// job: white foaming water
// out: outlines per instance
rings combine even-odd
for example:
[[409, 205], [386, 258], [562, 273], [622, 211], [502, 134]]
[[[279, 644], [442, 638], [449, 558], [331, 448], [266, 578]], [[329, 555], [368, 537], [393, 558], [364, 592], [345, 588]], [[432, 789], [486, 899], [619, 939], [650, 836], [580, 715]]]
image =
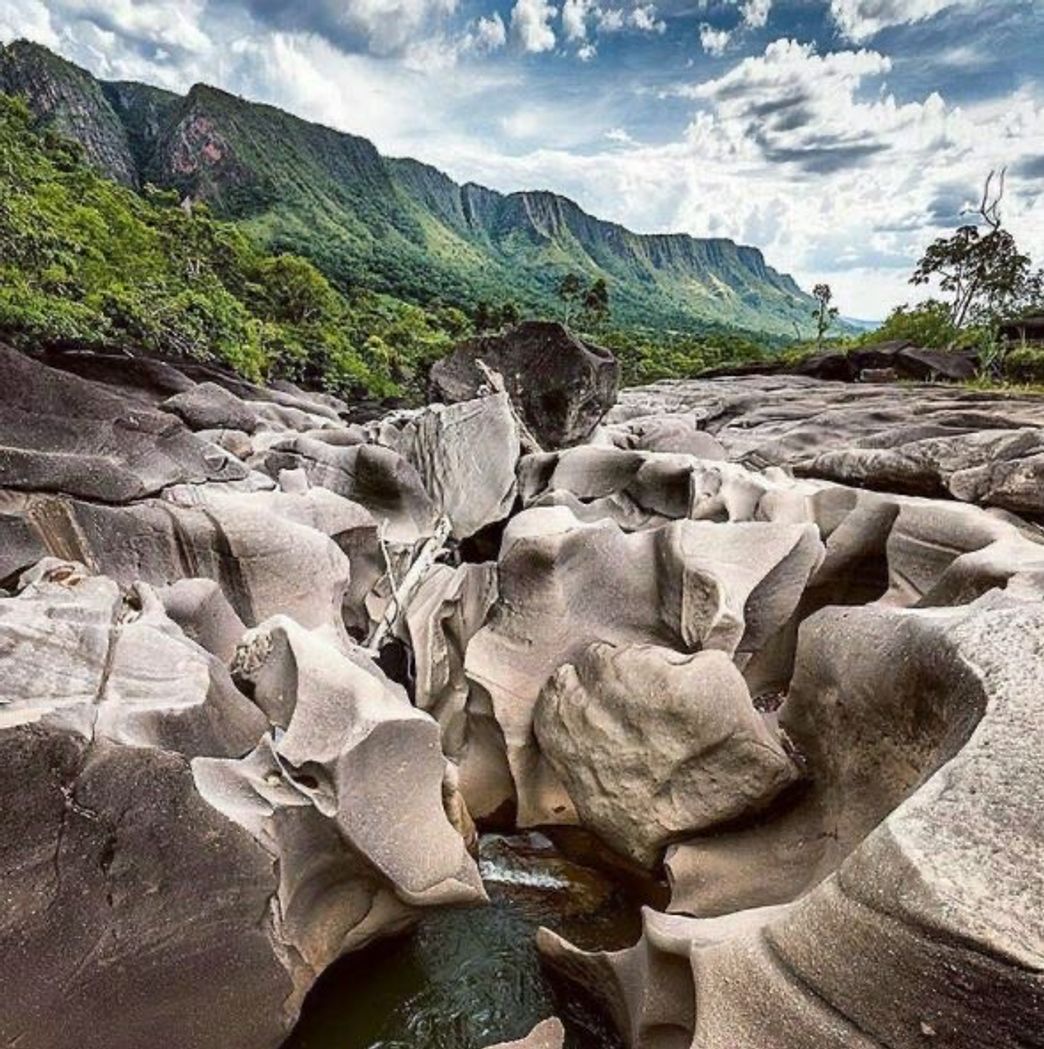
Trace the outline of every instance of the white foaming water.
[[483, 880], [495, 883], [542, 889], [556, 889], [567, 888], [570, 883], [565, 879], [548, 872], [508, 866], [492, 859], [482, 859], [479, 864], [480, 874]]

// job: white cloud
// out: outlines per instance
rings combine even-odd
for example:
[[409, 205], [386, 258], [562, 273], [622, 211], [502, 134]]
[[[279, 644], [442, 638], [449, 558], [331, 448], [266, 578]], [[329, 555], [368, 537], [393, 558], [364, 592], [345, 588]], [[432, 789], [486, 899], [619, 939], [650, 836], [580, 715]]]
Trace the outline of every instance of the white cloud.
[[705, 23], [699, 26], [699, 37], [702, 48], [707, 53], [714, 56], [719, 56], [723, 55], [728, 46], [732, 36], [729, 31], [716, 29]]
[[754, 29], [764, 27], [767, 23], [773, 0], [747, 0], [742, 4], [740, 9], [744, 24], [748, 27]]
[[505, 46], [507, 38], [506, 28], [500, 14], [494, 11], [490, 17], [481, 17], [476, 20], [466, 34], [462, 43], [462, 49], [476, 51], [483, 53], [490, 53]]
[[609, 141], [621, 144], [632, 145], [634, 141], [631, 135], [625, 130], [618, 127], [614, 127], [605, 132], [605, 138]]
[[830, 8], [831, 14], [843, 34], [853, 41], [863, 41], [885, 28], [896, 25], [906, 25], [925, 20], [951, 7], [976, 2], [976, 0], [831, 0]]
[[623, 28], [625, 21], [625, 15], [622, 9], [616, 8], [601, 8], [597, 10], [598, 26], [600, 32], [609, 33], [618, 31]]
[[586, 42], [577, 50], [577, 57], [583, 62], [587, 62], [593, 60], [597, 55], [597, 46], [590, 42]]
[[635, 7], [628, 16], [628, 24], [639, 31], [663, 34], [666, 30], [666, 23], [656, 17], [656, 8], [654, 4], [648, 3]]
[[549, 23], [557, 12], [556, 8], [545, 0], [517, 0], [511, 14], [511, 28], [516, 39], [524, 51], [538, 53], [552, 50], [556, 43], [556, 35]]
[[587, 19], [592, 7], [591, 0], [564, 0], [561, 12], [563, 30], [567, 40], [580, 41], [585, 39], [587, 32]]
[[38, 0], [0, 0], [0, 41], [25, 38], [49, 47], [59, 47], [60, 39], [52, 24], [50, 13], [46, 5]]

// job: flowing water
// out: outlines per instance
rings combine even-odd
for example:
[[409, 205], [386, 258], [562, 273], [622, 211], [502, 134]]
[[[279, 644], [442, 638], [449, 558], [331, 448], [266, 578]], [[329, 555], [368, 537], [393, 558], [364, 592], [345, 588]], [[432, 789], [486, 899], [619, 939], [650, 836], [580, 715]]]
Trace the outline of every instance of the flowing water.
[[567, 1049], [617, 1049], [621, 1044], [607, 1017], [576, 988], [548, 980], [533, 943], [537, 927], [544, 925], [589, 948], [615, 949], [635, 942], [641, 929], [637, 904], [601, 874], [562, 858], [541, 834], [513, 836], [485, 835], [482, 840], [480, 866], [491, 902], [488, 907], [430, 910], [408, 936], [392, 939], [342, 961], [325, 973], [306, 1001], [300, 1023], [283, 1049], [482, 1049], [492, 1043], [522, 1037], [542, 1018], [558, 1014], [567, 1028]]

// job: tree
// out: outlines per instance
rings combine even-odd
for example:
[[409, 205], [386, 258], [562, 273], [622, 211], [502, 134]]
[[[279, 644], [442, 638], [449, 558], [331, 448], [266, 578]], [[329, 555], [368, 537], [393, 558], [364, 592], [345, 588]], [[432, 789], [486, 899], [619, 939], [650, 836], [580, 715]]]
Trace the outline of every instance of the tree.
[[813, 288], [813, 297], [817, 300], [818, 304], [812, 315], [816, 322], [817, 330], [817, 349], [822, 350], [825, 335], [838, 315], [838, 308], [830, 306], [833, 296], [832, 290], [828, 284], [820, 283]]
[[583, 287], [580, 277], [573, 273], [568, 273], [562, 278], [557, 290], [558, 297], [563, 303], [563, 315], [564, 323], [568, 326], [571, 316], [572, 308], [581, 298]]
[[583, 308], [586, 322], [590, 327], [597, 328], [605, 322], [609, 315], [610, 309], [608, 288], [604, 278], [597, 278], [583, 296]]
[[518, 324], [521, 318], [521, 313], [518, 305], [514, 302], [510, 300], [503, 304], [500, 311], [500, 324], [503, 328]]
[[489, 303], [483, 300], [476, 305], [473, 316], [473, 321], [476, 332], [481, 333], [491, 330], [495, 325], [491, 308]]
[[998, 176], [994, 170], [989, 173], [977, 212], [978, 222], [960, 226], [952, 236], [939, 238], [927, 248], [911, 279], [913, 285], [926, 285], [936, 280], [941, 291], [950, 296], [950, 324], [958, 330], [970, 323], [989, 323], [1005, 312], [1019, 309], [1040, 296], [1044, 278], [1041, 273], [1032, 271], [1030, 258], [1019, 251], [1012, 235], [1002, 227], [1001, 208], [1005, 187], [1005, 169]]

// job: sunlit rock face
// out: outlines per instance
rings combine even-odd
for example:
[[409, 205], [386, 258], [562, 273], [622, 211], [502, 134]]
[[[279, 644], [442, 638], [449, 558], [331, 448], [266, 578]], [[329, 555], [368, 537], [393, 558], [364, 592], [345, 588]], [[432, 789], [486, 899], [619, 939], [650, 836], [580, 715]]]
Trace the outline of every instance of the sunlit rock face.
[[[70, 562], [44, 561], [25, 577], [17, 595], [0, 600], [0, 659], [7, 688], [0, 713], [1, 789], [7, 814], [0, 856], [9, 895], [0, 937], [12, 966], [3, 1033], [30, 1046], [130, 1046], [173, 1016], [165, 1045], [279, 1045], [315, 977], [339, 955], [411, 924], [420, 907], [485, 899], [478, 871], [444, 805], [446, 769], [436, 725], [356, 649], [343, 651], [288, 618], [276, 618], [246, 636], [236, 653], [234, 671], [253, 697], [240, 692], [222, 661], [185, 635], [150, 587], [140, 583], [129, 591]], [[201, 1008], [220, 1011], [221, 1025], [194, 1015]]]

